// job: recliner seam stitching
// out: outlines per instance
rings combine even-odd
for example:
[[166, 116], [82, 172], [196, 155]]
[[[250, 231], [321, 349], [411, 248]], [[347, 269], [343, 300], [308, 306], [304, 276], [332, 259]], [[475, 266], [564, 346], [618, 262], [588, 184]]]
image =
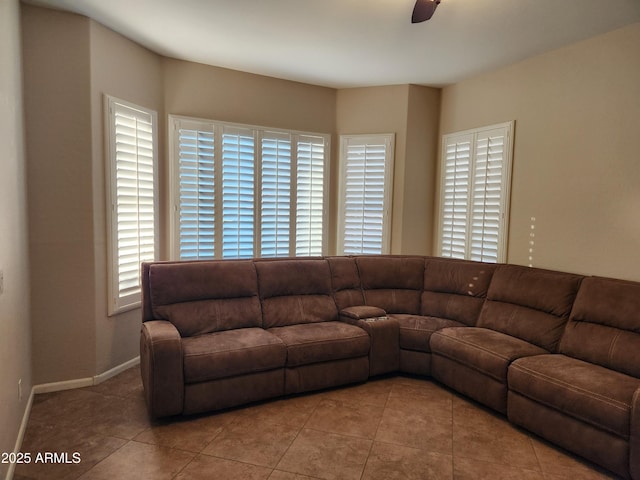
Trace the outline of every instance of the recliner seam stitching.
[[509, 357], [503, 356], [486, 348], [470, 342], [466, 341], [463, 340], [458, 337], [457, 338], [451, 337], [445, 337], [453, 341], [457, 341], [462, 344], [474, 347], [478, 348], [477, 349], [489, 354], [500, 359], [509, 361], [511, 360]]

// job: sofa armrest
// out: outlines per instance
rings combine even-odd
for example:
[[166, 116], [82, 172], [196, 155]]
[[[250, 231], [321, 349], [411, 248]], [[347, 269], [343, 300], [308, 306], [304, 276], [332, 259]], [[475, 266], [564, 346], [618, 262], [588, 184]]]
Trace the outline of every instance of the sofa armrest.
[[630, 472], [631, 478], [640, 479], [640, 387], [635, 392], [633, 398], [631, 408], [630, 437], [629, 441], [630, 443]]
[[150, 416], [154, 418], [181, 414], [183, 410], [184, 394], [183, 359], [181, 337], [174, 325], [167, 321], [153, 320], [142, 323], [140, 342], [141, 373], [145, 394], [145, 398]]

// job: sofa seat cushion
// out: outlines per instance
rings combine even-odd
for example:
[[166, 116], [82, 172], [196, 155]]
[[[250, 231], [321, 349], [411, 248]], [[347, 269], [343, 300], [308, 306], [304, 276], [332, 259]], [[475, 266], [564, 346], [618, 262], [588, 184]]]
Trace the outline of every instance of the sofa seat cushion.
[[356, 326], [341, 322], [330, 321], [326, 322], [302, 324], [271, 328], [267, 331], [276, 336], [287, 346], [287, 366], [292, 367], [328, 361], [359, 357], [368, 355], [370, 346], [369, 335], [362, 329]]
[[509, 367], [508, 380], [509, 390], [589, 424], [628, 439], [629, 431], [631, 406], [634, 393], [640, 386], [640, 379], [574, 358], [559, 354], [549, 354], [540, 356], [518, 359]]
[[390, 317], [397, 319], [399, 326], [399, 344], [402, 349], [424, 352], [431, 352], [430, 343], [431, 335], [436, 331], [449, 327], [464, 327], [465, 325], [456, 321], [436, 317], [405, 314], [391, 314]]
[[493, 330], [476, 327], [453, 327], [440, 330], [432, 334], [430, 344], [432, 353], [437, 354], [475, 370], [505, 384], [507, 380], [507, 370], [511, 362], [518, 358], [549, 353], [547, 351], [525, 341]]
[[185, 383], [194, 383], [280, 368], [284, 368], [287, 352], [286, 346], [278, 337], [269, 333], [261, 328], [243, 328], [183, 338], [182, 343]]

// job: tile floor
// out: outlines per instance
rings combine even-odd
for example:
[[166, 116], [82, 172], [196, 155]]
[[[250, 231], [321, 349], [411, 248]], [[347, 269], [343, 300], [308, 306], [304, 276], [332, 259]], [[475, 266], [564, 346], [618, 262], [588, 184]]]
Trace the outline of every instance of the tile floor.
[[145, 409], [139, 369], [134, 367], [97, 386], [36, 396], [21, 451], [33, 454], [51, 452], [67, 453], [72, 463], [74, 451], [80, 453], [80, 463], [17, 465], [14, 479], [146, 480], [259, 479], [282, 480], [340, 479], [526, 479], [605, 479], [614, 477], [557, 449], [511, 425], [503, 418], [428, 380], [397, 376], [370, 381], [364, 384], [271, 401], [218, 413], [168, 421], [149, 421]]

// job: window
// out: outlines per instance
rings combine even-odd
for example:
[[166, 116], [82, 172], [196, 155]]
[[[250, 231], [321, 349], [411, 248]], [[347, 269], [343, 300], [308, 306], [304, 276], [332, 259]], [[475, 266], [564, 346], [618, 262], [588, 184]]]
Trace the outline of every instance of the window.
[[508, 228], [508, 211], [510, 195], [510, 181], [512, 157], [512, 140], [513, 122], [501, 124], [443, 136], [441, 187], [440, 192], [440, 254], [447, 257], [460, 258], [489, 262], [504, 262], [506, 258], [506, 239]]
[[171, 134], [173, 255], [181, 260], [196, 259], [301, 256], [323, 255], [326, 250], [326, 200], [327, 196], [329, 135], [313, 134], [170, 116]]
[[341, 166], [338, 245], [339, 254], [373, 254], [390, 253], [390, 218], [394, 149], [394, 134], [370, 136], [341, 136], [341, 147], [340, 160]]
[[110, 228], [108, 274], [109, 296], [108, 309], [110, 315], [140, 306], [141, 299], [140, 276], [140, 262], [155, 260], [157, 251], [156, 204], [155, 186], [156, 182], [156, 113], [105, 95], [105, 108], [107, 133], [108, 183], [108, 216]]

